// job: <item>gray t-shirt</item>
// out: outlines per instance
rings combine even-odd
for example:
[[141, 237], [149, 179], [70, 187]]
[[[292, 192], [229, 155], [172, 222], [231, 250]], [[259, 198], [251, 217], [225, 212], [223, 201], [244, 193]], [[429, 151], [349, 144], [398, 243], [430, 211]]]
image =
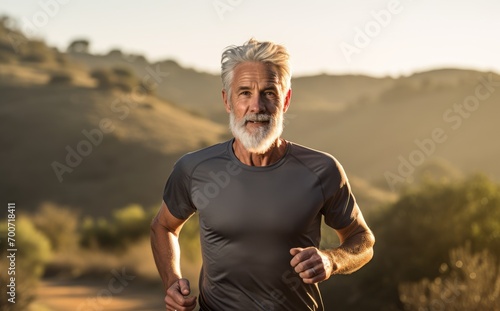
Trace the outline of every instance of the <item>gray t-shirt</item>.
[[233, 139], [183, 156], [176, 163], [166, 185], [163, 198], [171, 213], [179, 219], [186, 219], [195, 212], [199, 212], [201, 246], [203, 262], [200, 277], [200, 292], [199, 303], [203, 311], [248, 310], [324, 310], [318, 285], [305, 284], [290, 265], [291, 256], [289, 250], [294, 247], [318, 247], [320, 242], [320, 226], [323, 215], [327, 225], [337, 229], [344, 228], [356, 219], [359, 210], [342, 166], [331, 155], [288, 142], [285, 155], [277, 162], [269, 166], [259, 167], [245, 165], [236, 158], [232, 149]]

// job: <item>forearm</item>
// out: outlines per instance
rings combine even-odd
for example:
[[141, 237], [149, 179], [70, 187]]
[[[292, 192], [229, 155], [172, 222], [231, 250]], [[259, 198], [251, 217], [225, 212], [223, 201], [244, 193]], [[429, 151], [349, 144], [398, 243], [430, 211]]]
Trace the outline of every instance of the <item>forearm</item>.
[[375, 242], [373, 234], [369, 231], [363, 231], [352, 236], [341, 244], [338, 248], [323, 251], [329, 256], [332, 267], [332, 274], [349, 274], [355, 272], [369, 262], [373, 256], [373, 246]]
[[180, 249], [177, 234], [169, 231], [169, 230], [157, 222], [153, 221], [151, 228], [151, 242], [154, 259], [160, 276], [164, 286], [165, 291], [177, 280], [181, 278], [180, 263]]

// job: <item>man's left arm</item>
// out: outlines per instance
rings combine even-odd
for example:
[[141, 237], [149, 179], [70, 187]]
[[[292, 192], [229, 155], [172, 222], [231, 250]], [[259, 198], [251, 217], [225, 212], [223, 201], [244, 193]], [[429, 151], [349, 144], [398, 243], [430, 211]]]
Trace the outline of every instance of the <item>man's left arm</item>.
[[375, 239], [373, 234], [367, 225], [361, 213], [359, 213], [356, 218], [351, 224], [344, 228], [336, 230], [340, 240], [340, 246], [334, 249], [320, 250], [314, 247], [302, 248], [293, 248], [289, 251], [293, 257], [290, 263], [291, 265], [303, 280], [304, 283], [312, 284], [327, 280], [331, 275], [338, 274], [348, 274], [356, 271], [370, 261], [373, 256], [373, 247]]

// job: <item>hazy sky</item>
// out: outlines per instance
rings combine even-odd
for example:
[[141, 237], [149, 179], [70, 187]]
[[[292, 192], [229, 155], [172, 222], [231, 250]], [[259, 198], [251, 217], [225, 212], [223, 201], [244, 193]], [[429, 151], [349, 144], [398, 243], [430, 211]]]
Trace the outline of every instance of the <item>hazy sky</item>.
[[92, 52], [105, 54], [114, 47], [126, 52], [143, 54], [151, 61], [171, 58], [186, 66], [218, 73], [221, 52], [228, 45], [241, 44], [253, 36], [260, 40], [271, 40], [286, 45], [290, 51], [295, 74], [339, 73], [360, 73], [374, 75], [406, 75], [416, 71], [445, 67], [453, 67], [500, 71], [500, 0], [327, 0], [297, 1], [231, 0], [37, 0], [1, 0], [0, 14], [6, 14], [17, 19], [19, 26], [29, 33], [42, 38], [50, 44], [65, 49], [72, 38], [90, 39]]

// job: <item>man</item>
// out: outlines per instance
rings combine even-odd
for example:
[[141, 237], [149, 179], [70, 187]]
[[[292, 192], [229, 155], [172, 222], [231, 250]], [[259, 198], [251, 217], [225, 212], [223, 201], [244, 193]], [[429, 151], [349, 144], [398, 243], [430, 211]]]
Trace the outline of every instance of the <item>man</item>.
[[[200, 310], [208, 311], [243, 310], [324, 310], [318, 284], [335, 274], [346, 274], [358, 270], [372, 258], [374, 238], [357, 205], [342, 166], [331, 155], [298, 145], [281, 138], [283, 127], [283, 116], [289, 107], [291, 98], [289, 56], [284, 47], [270, 42], [260, 42], [252, 39], [242, 46], [233, 46], [226, 49], [222, 56], [222, 98], [230, 119], [230, 126], [234, 139], [186, 155], [177, 161], [166, 184], [162, 206], [152, 223], [152, 247], [157, 267], [166, 291], [166, 310], [192, 310], [197, 306], [196, 297], [190, 296], [189, 281], [182, 278], [178, 237], [183, 225], [193, 213], [198, 212], [203, 262], [199, 282], [200, 293], [199, 298]], [[333, 249], [319, 250], [321, 219], [338, 233], [342, 245]]]

